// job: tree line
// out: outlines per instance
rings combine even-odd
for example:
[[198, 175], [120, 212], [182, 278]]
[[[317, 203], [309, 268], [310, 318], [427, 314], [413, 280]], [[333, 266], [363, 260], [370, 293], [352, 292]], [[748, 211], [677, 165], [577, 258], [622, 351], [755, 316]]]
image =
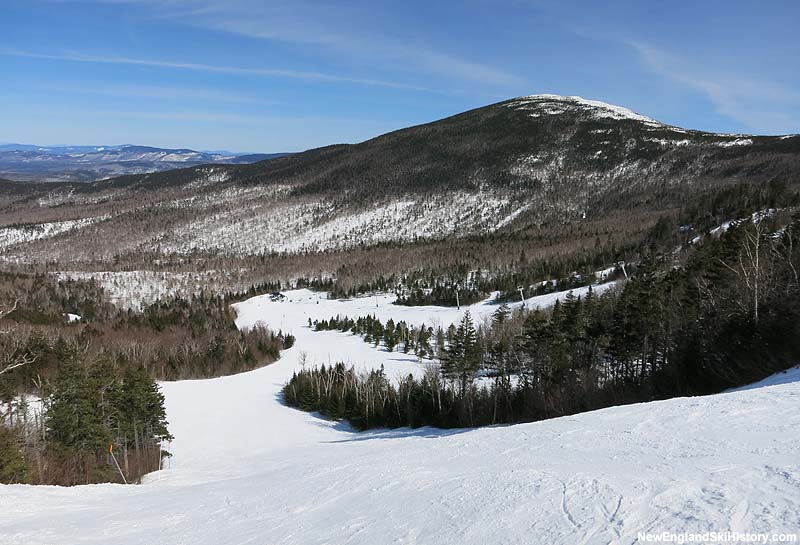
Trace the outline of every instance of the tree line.
[[[335, 330], [343, 332], [349, 332], [361, 336], [365, 342], [377, 346], [382, 343], [386, 350], [391, 351], [397, 350], [407, 354], [413, 353], [420, 358], [428, 358], [435, 355], [435, 348], [439, 346], [440, 341], [443, 345], [445, 335], [440, 326], [435, 332], [432, 326], [427, 326], [423, 324], [419, 326], [409, 325], [404, 321], [396, 322], [390, 318], [384, 323], [374, 315], [369, 315], [353, 319], [346, 316], [342, 317], [338, 315], [327, 320], [309, 320], [309, 326], [316, 331], [322, 331]], [[435, 337], [437, 345], [432, 346], [431, 342]]]

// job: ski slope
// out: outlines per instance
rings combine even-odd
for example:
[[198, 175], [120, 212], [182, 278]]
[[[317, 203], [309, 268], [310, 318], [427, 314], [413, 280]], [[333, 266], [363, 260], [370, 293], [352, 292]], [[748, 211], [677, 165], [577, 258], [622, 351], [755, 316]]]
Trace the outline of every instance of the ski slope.
[[[170, 467], [149, 476], [144, 486], [97, 485], [68, 488], [0, 485], [0, 543], [33, 545], [116, 544], [377, 544], [388, 543], [453, 544], [530, 543], [574, 545], [579, 544], [635, 543], [639, 532], [709, 531], [796, 532], [800, 523], [800, 368], [745, 389], [702, 398], [685, 398], [613, 408], [530, 424], [463, 430], [410, 429], [356, 433], [342, 425], [285, 407], [280, 401], [280, 389], [304, 356], [307, 365], [343, 360], [365, 368], [384, 364], [387, 374], [417, 372], [421, 364], [411, 356], [379, 350], [350, 334], [310, 331], [306, 321], [340, 314], [355, 317], [370, 312], [415, 324], [439, 320], [444, 326], [462, 316], [458, 310], [433, 307], [391, 307], [387, 296], [332, 302], [315, 293], [302, 290], [287, 293], [288, 301], [274, 304], [265, 295], [237, 304], [239, 328], [260, 322], [294, 333], [298, 342], [273, 365], [227, 378], [163, 383], [171, 429], [176, 438]], [[479, 320], [497, 308], [481, 302], [469, 308]], [[527, 301], [528, 305], [551, 304], [557, 295]]]

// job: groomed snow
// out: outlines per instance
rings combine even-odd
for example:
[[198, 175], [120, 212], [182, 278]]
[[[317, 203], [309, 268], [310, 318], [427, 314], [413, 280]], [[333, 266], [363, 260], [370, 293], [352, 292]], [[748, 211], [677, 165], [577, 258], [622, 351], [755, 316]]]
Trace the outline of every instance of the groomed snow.
[[[619, 407], [531, 424], [467, 430], [409, 429], [356, 433], [342, 425], [285, 407], [280, 401], [279, 389], [297, 367], [304, 350], [310, 363], [344, 359], [365, 367], [385, 363], [388, 372], [404, 372], [419, 365], [401, 354], [376, 350], [355, 336], [332, 332], [314, 332], [303, 326], [309, 318], [328, 318], [332, 314], [362, 315], [377, 302], [372, 298], [333, 302], [305, 290], [286, 293], [290, 302], [272, 303], [263, 295], [237, 305], [240, 328], [262, 321], [295, 333], [298, 342], [274, 365], [231, 377], [163, 384], [174, 441], [172, 467], [150, 476], [143, 486], [98, 485], [69, 488], [0, 485], [0, 543], [25, 545], [96, 544], [261, 544], [380, 543], [481, 544], [504, 543], [579, 544], [634, 543], [639, 531], [705, 531], [796, 532], [800, 524], [800, 376], [747, 390], [700, 398], [688, 398]], [[387, 297], [378, 297], [376, 313], [414, 323], [460, 317], [455, 309], [389, 307]], [[495, 307], [482, 303], [470, 307], [475, 317], [487, 316]], [[556, 296], [550, 295], [527, 304], [545, 304]]]

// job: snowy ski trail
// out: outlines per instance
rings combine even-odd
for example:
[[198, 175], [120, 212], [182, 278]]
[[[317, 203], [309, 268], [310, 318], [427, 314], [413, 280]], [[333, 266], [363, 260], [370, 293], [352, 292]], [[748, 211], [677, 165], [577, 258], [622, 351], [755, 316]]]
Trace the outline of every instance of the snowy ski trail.
[[[356, 336], [334, 332], [312, 332], [307, 326], [307, 319], [325, 319], [337, 314], [355, 317], [369, 313], [415, 325], [456, 322], [463, 312], [435, 307], [394, 307], [388, 295], [333, 302], [312, 291], [296, 290], [282, 303], [271, 303], [266, 295], [237, 304], [239, 328], [260, 322], [293, 333], [298, 340], [275, 364], [246, 373], [216, 379], [163, 383], [171, 432], [176, 436], [169, 468], [150, 475], [142, 486], [94, 485], [68, 488], [0, 485], [0, 544], [7, 545], [146, 544], [319, 544], [428, 543], [433, 544], [494, 543], [603, 544], [636, 542], [638, 532], [724, 531], [797, 532], [800, 522], [800, 368], [745, 388], [717, 395], [617, 407], [536, 423], [465, 430], [405, 429], [355, 433], [346, 426], [289, 408], [280, 402], [280, 388], [299, 365], [304, 352], [307, 366], [343, 360], [364, 368], [384, 365], [389, 376], [421, 371], [415, 356], [376, 349]], [[497, 307], [481, 302], [469, 308], [477, 320], [490, 315]], [[528, 305], [551, 305], [557, 294], [528, 301]]]

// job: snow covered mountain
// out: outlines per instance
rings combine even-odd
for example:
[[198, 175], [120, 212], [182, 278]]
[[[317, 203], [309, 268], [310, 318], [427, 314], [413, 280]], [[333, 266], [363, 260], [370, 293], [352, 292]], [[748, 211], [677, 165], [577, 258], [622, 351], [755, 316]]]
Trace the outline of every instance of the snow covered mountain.
[[[464, 544], [626, 544], [642, 542], [641, 534], [728, 532], [770, 534], [795, 533], [800, 525], [800, 420], [800, 368], [736, 392], [617, 407], [529, 424], [458, 430], [410, 429], [356, 433], [346, 426], [286, 407], [280, 400], [280, 389], [298, 367], [343, 360], [364, 369], [384, 366], [389, 377], [424, 370], [414, 356], [380, 350], [347, 333], [311, 331], [306, 320], [374, 312], [419, 323], [448, 322], [459, 317], [458, 310], [432, 307], [390, 308], [388, 298], [334, 301], [319, 293], [302, 290], [287, 293], [285, 302], [271, 302], [266, 295], [237, 304], [240, 329], [263, 321], [296, 334], [297, 342], [277, 363], [255, 371], [224, 378], [164, 383], [174, 456], [165, 470], [150, 475], [142, 486], [94, 485], [69, 488], [16, 485], [0, 486], [0, 542], [10, 545], [40, 545], [98, 543], [169, 545], [371, 543]], [[469, 308], [477, 319], [487, 316], [496, 308], [484, 302]], [[553, 303], [552, 294], [545, 300], [528, 300], [528, 307]]]
[[[795, 188], [800, 181], [800, 137], [715, 134], [670, 126], [617, 106], [575, 97], [532, 95], [491, 105], [435, 122], [393, 132], [356, 145], [336, 145], [247, 165], [217, 165], [127, 176], [86, 184], [0, 184], [1, 237], [6, 254], [17, 260], [70, 259], [106, 260], [143, 253], [169, 255], [207, 254], [237, 256], [353, 249], [391, 243], [408, 243], [513, 234], [518, 237], [546, 238], [555, 245], [564, 225], [580, 226], [581, 232], [598, 234], [648, 229], [659, 215], [685, 207], [703, 194], [740, 184], [756, 187], [776, 182]], [[140, 149], [141, 156], [188, 161], [192, 152], [186, 150], [152, 151]]]
[[79, 146], [45, 147], [29, 145], [7, 144], [0, 146], [0, 177], [16, 180], [81, 182], [98, 180], [128, 174], [137, 174], [154, 172], [194, 165], [214, 163], [241, 164], [273, 158], [284, 154], [257, 154], [251, 155], [196, 151], [188, 149], [166, 149], [153, 147], [129, 145], [115, 146]]

